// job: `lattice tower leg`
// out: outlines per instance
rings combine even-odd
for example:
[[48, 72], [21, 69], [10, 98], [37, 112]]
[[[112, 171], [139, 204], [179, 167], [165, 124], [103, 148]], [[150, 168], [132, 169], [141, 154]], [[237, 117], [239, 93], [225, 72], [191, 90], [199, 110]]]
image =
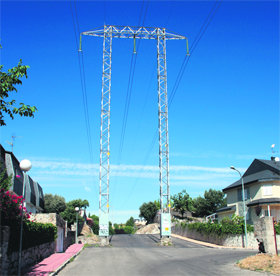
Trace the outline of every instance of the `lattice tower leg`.
[[[167, 79], [166, 56], [166, 48], [165, 29], [157, 29], [158, 36], [157, 43], [157, 60], [158, 82], [158, 102], [159, 136], [159, 165], [160, 173], [159, 177], [160, 185], [160, 194], [161, 214], [165, 213], [169, 214], [164, 216], [166, 218], [170, 217], [170, 204], [169, 181], [169, 149], [168, 126], [168, 109], [167, 86]], [[170, 234], [164, 234], [161, 223], [161, 235], [168, 235]], [[165, 227], [165, 229], [169, 228], [166, 233], [170, 232], [170, 224], [169, 227]], [[164, 218], [161, 215], [161, 219]]]
[[104, 26], [103, 56], [103, 64], [102, 87], [101, 112], [101, 122], [100, 145], [100, 172], [99, 203], [99, 213], [100, 217], [99, 230], [99, 236], [109, 236], [109, 217], [108, 219], [109, 211], [109, 174], [110, 168], [109, 164], [110, 150], [110, 111], [111, 89], [111, 72], [112, 50], [112, 26]]

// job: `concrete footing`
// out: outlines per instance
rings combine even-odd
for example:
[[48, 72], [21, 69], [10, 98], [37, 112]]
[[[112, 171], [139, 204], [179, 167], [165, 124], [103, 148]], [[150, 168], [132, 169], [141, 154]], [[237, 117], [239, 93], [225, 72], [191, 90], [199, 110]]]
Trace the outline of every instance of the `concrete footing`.
[[160, 243], [161, 246], [171, 246], [172, 244], [172, 240], [170, 236], [161, 236]]
[[100, 239], [100, 246], [108, 246], [109, 244], [109, 237], [101, 236]]

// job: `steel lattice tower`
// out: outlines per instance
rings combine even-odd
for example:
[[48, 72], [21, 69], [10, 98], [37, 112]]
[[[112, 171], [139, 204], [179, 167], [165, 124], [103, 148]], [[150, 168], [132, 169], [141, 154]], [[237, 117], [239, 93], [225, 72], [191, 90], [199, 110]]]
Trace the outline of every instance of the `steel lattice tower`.
[[[104, 236], [108, 236], [109, 193], [109, 175], [110, 167], [109, 163], [110, 151], [110, 110], [111, 88], [111, 72], [112, 50], [112, 38], [148, 39], [153, 39], [157, 40], [157, 68], [158, 90], [158, 118], [159, 140], [159, 170], [161, 214], [169, 214], [168, 218], [170, 221], [170, 204], [169, 181], [169, 148], [168, 125], [168, 109], [167, 86], [166, 48], [166, 40], [179, 40], [186, 39], [186, 37], [174, 34], [167, 33], [165, 28], [138, 27], [120, 26], [106, 26], [105, 24], [103, 29], [98, 29], [90, 31], [82, 32], [81, 35], [100, 37], [104, 37], [103, 46], [103, 64], [102, 87], [101, 116], [100, 151], [100, 178], [99, 196], [100, 226], [99, 235]], [[163, 223], [161, 225], [161, 235], [169, 235], [170, 229], [164, 231]]]

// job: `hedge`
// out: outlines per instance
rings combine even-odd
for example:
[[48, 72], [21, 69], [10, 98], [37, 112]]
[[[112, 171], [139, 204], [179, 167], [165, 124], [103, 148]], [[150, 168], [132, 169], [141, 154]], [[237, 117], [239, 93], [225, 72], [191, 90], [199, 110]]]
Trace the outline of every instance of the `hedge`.
[[[238, 235], [243, 234], [244, 232], [244, 224], [241, 218], [239, 217], [235, 217], [232, 219], [227, 218], [222, 220], [221, 223], [216, 222], [212, 223], [212, 222], [203, 223], [199, 222], [191, 223], [181, 222], [181, 226], [184, 230], [186, 227], [190, 230], [194, 230], [200, 233], [208, 235], [210, 234], [214, 234], [218, 236], [222, 236], [227, 234]], [[253, 226], [248, 224], [247, 227], [247, 232], [253, 232], [254, 230]]]
[[[35, 222], [27, 221], [23, 221], [23, 232], [22, 245], [22, 249], [25, 249], [36, 246], [46, 243], [55, 241], [57, 234], [57, 227], [49, 223], [44, 224]], [[10, 226], [10, 232], [9, 245], [8, 252], [10, 253], [19, 250], [20, 232], [20, 223], [16, 223]]]

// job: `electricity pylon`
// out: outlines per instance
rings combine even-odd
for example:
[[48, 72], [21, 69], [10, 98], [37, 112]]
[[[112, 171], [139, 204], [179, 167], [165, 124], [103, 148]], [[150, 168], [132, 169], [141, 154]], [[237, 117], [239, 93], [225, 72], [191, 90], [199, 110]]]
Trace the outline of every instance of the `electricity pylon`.
[[[103, 63], [102, 86], [101, 115], [100, 150], [100, 173], [99, 177], [100, 181], [99, 194], [100, 227], [99, 230], [99, 236], [108, 236], [109, 194], [109, 176], [110, 166], [109, 162], [110, 152], [110, 111], [111, 89], [111, 72], [112, 50], [112, 38], [127, 38], [134, 39], [134, 46], [136, 39], [152, 39], [157, 40], [157, 69], [158, 91], [158, 114], [159, 146], [159, 170], [161, 217], [161, 236], [170, 236], [171, 232], [170, 227], [170, 202], [169, 179], [169, 147], [168, 124], [168, 108], [167, 85], [166, 50], [166, 40], [178, 40], [187, 39], [184, 36], [168, 33], [165, 28], [137, 27], [104, 25], [104, 29], [99, 29], [83, 32], [80, 34], [97, 37], [103, 37]], [[80, 51], [81, 49], [81, 40], [80, 42]]]

